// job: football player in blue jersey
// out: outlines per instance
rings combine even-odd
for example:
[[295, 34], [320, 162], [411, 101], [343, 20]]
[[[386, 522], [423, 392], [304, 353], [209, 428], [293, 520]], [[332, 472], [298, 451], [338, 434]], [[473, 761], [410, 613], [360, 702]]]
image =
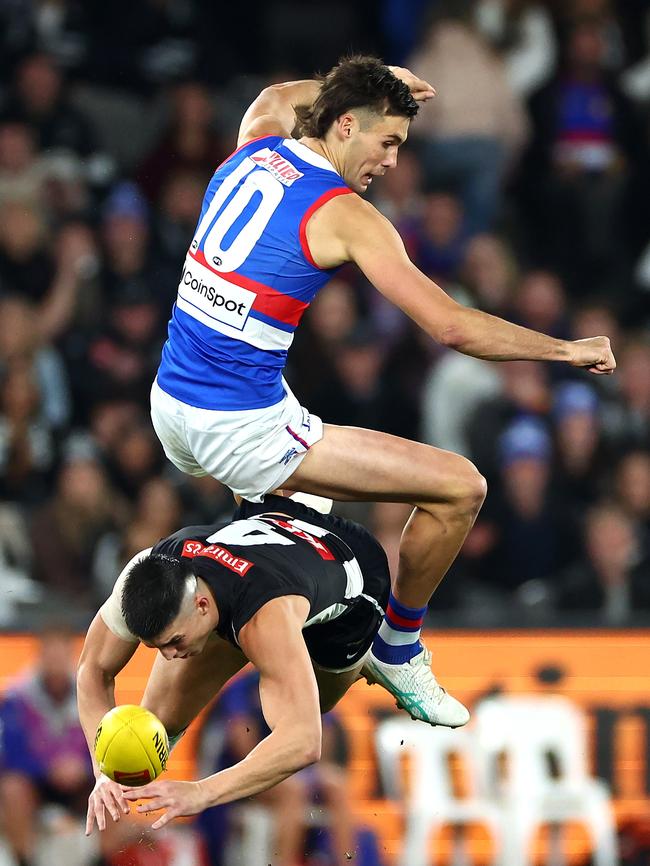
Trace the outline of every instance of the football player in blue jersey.
[[152, 398], [152, 421], [169, 459], [185, 473], [213, 475], [245, 499], [257, 503], [270, 491], [281, 488], [349, 500], [409, 502], [414, 507], [401, 539], [399, 569], [385, 617], [363, 671], [369, 681], [384, 684], [402, 704], [417, 693], [425, 717], [453, 727], [466, 723], [469, 712], [439, 686], [430, 669], [430, 651], [420, 643], [420, 629], [429, 599], [456, 556], [486, 496], [486, 483], [474, 465], [462, 456], [371, 430], [327, 425], [300, 405], [281, 376], [299, 318], [319, 289], [340, 266], [353, 261], [374, 286], [440, 344], [479, 359], [561, 361], [598, 375], [612, 373], [616, 365], [607, 336], [571, 341], [553, 338], [457, 303], [412, 264], [395, 227], [361, 196], [376, 179], [393, 167], [419, 106], [435, 96], [432, 86], [405, 69], [386, 66], [375, 58], [357, 56], [342, 61], [320, 81], [302, 81], [268, 86], [243, 115], [237, 149], [216, 171], [206, 191], [198, 226], [187, 255]]

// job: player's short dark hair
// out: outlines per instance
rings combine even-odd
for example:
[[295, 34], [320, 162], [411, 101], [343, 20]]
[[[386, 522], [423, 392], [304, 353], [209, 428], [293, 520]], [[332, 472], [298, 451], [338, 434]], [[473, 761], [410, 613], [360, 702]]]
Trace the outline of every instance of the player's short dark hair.
[[297, 114], [301, 134], [311, 137], [322, 138], [337, 118], [347, 111], [362, 108], [370, 109], [379, 115], [401, 116], [412, 118], [418, 113], [418, 105], [406, 84], [394, 75], [380, 59], [365, 55], [354, 55], [343, 59], [322, 79], [321, 88], [312, 106], [299, 108]]
[[180, 559], [162, 554], [151, 554], [134, 564], [128, 573], [122, 589], [121, 602], [122, 611], [128, 630], [141, 640], [152, 640], [162, 633], [171, 623], [179, 613], [186, 590], [186, 578], [193, 573], [189, 564]]

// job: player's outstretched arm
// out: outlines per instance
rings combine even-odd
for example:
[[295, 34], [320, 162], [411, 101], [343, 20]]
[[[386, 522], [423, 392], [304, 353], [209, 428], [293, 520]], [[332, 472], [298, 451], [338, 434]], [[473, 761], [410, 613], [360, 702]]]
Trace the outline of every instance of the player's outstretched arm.
[[[376, 288], [440, 343], [468, 355], [494, 361], [517, 360], [565, 361], [576, 367], [584, 367], [594, 374], [608, 374], [614, 371], [616, 364], [608, 337], [601, 336], [575, 341], [560, 340], [528, 329], [475, 309], [465, 307], [457, 303], [412, 263], [396, 230], [372, 205], [356, 196], [342, 196], [327, 204], [319, 220], [307, 233], [312, 254], [322, 267], [354, 260]], [[330, 262], [319, 260], [318, 252], [325, 249], [325, 239], [330, 241], [329, 248], [338, 261]]]
[[308, 107], [312, 105], [320, 88], [320, 83], [313, 79], [272, 85], [264, 89], [247, 110], [241, 122], [238, 137], [238, 147], [253, 139], [269, 135], [277, 135], [289, 139], [296, 124], [296, 109], [300, 107]]
[[114, 690], [115, 676], [122, 670], [137, 648], [138, 642], [127, 641], [114, 635], [105, 624], [99, 612], [88, 630], [80, 658], [77, 673], [77, 697], [80, 720], [88, 745], [96, 778], [96, 783], [89, 797], [86, 827], [86, 835], [91, 834], [95, 821], [100, 831], [106, 828], [106, 811], [115, 822], [121, 813], [128, 814], [129, 808], [122, 795], [121, 787], [100, 773], [94, 754], [94, 740], [98, 725], [105, 714], [115, 706]]
[[293, 596], [270, 600], [239, 632], [239, 641], [246, 655], [260, 671], [260, 693], [264, 715], [272, 733], [258, 744], [244, 759], [231, 767], [197, 782], [156, 781], [141, 788], [124, 788], [124, 797], [132, 801], [143, 799], [148, 801], [136, 807], [138, 812], [145, 813], [166, 809], [165, 813], [151, 826], [157, 830], [177, 817], [196, 814], [204, 809], [254, 795], [277, 784], [304, 767], [320, 759], [321, 723], [317, 685], [310, 659], [301, 631], [309, 609], [308, 599]]

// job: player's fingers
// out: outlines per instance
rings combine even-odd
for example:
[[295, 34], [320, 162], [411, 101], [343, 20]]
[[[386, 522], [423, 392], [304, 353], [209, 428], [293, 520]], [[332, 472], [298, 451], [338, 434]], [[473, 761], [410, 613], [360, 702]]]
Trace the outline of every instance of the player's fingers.
[[414, 83], [413, 90], [424, 93], [425, 93], [431, 96], [435, 96], [436, 92], [435, 88], [430, 84], [423, 80], [419, 79]]
[[85, 828], [85, 832], [86, 836], [91, 835], [93, 829], [95, 818], [94, 808], [89, 805], [86, 822]]
[[105, 808], [109, 813], [114, 821], [118, 821], [120, 816], [119, 810], [116, 805], [114, 801], [109, 797], [105, 797], [103, 800], [103, 804]]
[[95, 812], [97, 824], [99, 831], [104, 831], [106, 828], [105, 810], [103, 805], [104, 804], [100, 803], [95, 806]]
[[98, 798], [103, 808], [108, 811], [114, 821], [119, 820], [121, 807], [115, 798], [114, 793], [108, 788], [101, 788], [98, 794]]
[[147, 813], [158, 810], [170, 805], [170, 801], [159, 797], [153, 798], [148, 802], [137, 806], [136, 809], [139, 813]]
[[129, 808], [128, 804], [124, 798], [121, 788], [110, 787], [112, 788], [106, 790], [105, 797], [110, 799], [116, 806], [119, 811], [129, 815]]
[[127, 800], [132, 800], [144, 799], [151, 796], [155, 796], [156, 790], [152, 785], [146, 785], [138, 788], [134, 788], [122, 787], [122, 795]]
[[129, 813], [129, 809], [128, 805], [121, 795], [113, 794], [112, 803], [114, 804], [117, 814], [117, 818], [118, 820], [121, 814], [128, 815]]
[[173, 819], [173, 818], [177, 816], [170, 811], [167, 811], [151, 825], [152, 829], [155, 830], [161, 829], [163, 827]]

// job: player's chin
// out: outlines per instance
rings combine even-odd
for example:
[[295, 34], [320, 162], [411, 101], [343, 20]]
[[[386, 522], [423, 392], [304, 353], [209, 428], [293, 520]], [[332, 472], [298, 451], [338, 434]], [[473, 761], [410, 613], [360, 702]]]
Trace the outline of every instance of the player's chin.
[[363, 175], [353, 186], [354, 191], [360, 194], [366, 192], [371, 184], [372, 180], [372, 175]]

